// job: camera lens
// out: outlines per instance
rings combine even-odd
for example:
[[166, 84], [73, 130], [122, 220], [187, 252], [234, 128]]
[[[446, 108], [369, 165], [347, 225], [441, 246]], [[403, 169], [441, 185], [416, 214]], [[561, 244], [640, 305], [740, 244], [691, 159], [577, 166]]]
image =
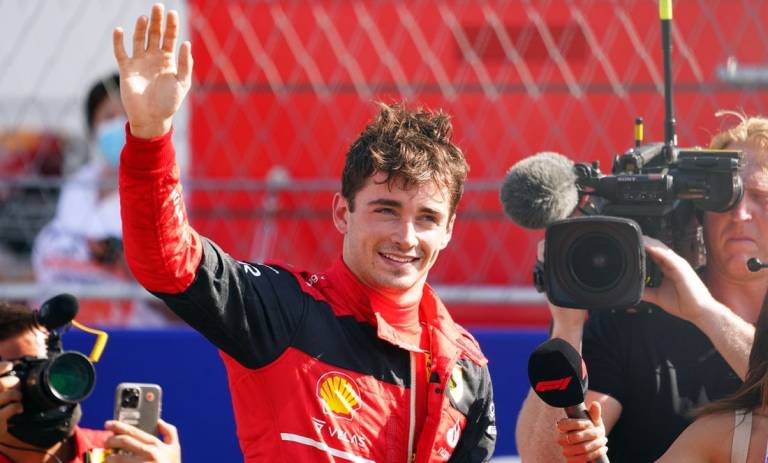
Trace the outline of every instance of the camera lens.
[[568, 269], [573, 279], [587, 291], [595, 292], [609, 289], [616, 285], [623, 273], [626, 264], [621, 245], [608, 234], [588, 234], [576, 240], [568, 251]]
[[74, 352], [65, 352], [55, 357], [50, 363], [46, 370], [46, 376], [50, 391], [57, 398], [66, 402], [72, 403], [81, 401], [90, 394], [94, 386], [95, 380], [95, 372], [93, 366], [86, 357], [81, 354]]
[[122, 391], [121, 398], [121, 406], [125, 408], [137, 408], [140, 396], [140, 391], [135, 388], [129, 388]]
[[606, 216], [588, 216], [568, 219], [551, 224], [546, 231], [544, 274], [541, 278], [546, 282], [547, 295], [554, 305], [595, 310], [610, 309], [625, 309], [635, 305], [641, 300], [646, 272], [645, 257], [640, 226], [635, 220]]

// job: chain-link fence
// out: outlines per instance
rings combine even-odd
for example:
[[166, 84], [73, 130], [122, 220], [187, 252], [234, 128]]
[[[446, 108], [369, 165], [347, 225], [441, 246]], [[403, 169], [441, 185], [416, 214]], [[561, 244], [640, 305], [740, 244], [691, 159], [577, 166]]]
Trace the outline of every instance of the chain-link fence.
[[[406, 100], [411, 104], [443, 109], [453, 114], [456, 136], [472, 167], [452, 242], [430, 276], [455, 309], [534, 304], [542, 300], [530, 289], [530, 271], [540, 233], [520, 230], [502, 216], [497, 191], [506, 169], [520, 158], [542, 150], [560, 151], [579, 161], [599, 159], [606, 168], [612, 157], [632, 145], [632, 124], [637, 115], [645, 118], [647, 139], [663, 138], [662, 68], [658, 8], [655, 1], [558, 0], [524, 1], [257, 1], [181, 0], [167, 4], [179, 10], [195, 56], [194, 87], [176, 130], [192, 224], [239, 259], [279, 259], [310, 270], [322, 270], [339, 254], [340, 237], [330, 222], [330, 207], [347, 147], [376, 111], [372, 101]], [[0, 145], [0, 239], [8, 249], [0, 297], [28, 297], [35, 293], [27, 255], [36, 232], [54, 213], [59, 182], [79, 158], [68, 153], [85, 151], [89, 143], [69, 143], [83, 132], [80, 124], [83, 93], [92, 80], [112, 69], [110, 31], [116, 24], [131, 30], [136, 15], [149, 12], [149, 1], [0, 2]], [[768, 54], [768, 4], [759, 0], [684, 0], [675, 3], [673, 72], [679, 139], [681, 146], [702, 145], [724, 124], [713, 115], [719, 108], [766, 114], [768, 74], [762, 67]], [[92, 293], [134, 297], [132, 290], [101, 286]]]

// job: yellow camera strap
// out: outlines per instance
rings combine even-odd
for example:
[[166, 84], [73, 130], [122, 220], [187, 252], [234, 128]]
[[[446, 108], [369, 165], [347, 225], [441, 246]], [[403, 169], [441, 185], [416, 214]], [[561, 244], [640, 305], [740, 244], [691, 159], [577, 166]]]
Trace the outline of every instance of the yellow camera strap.
[[83, 331], [96, 335], [97, 337], [96, 341], [93, 347], [89, 356], [89, 359], [94, 363], [98, 362], [102, 354], [106, 344], [108, 340], [108, 334], [104, 331], [87, 327], [72, 319], [72, 324], [76, 327]]

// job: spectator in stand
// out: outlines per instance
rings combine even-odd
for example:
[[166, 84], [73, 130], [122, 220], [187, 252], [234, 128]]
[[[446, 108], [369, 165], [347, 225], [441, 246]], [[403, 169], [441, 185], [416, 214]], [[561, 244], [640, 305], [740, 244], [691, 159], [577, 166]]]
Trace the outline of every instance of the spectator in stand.
[[[89, 159], [63, 184], [54, 219], [44, 227], [36, 238], [32, 252], [32, 261], [35, 278], [43, 287], [60, 284], [103, 285], [129, 283], [133, 281], [123, 258], [120, 210], [117, 188], [117, 170], [121, 151], [125, 143], [125, 124], [127, 120], [119, 96], [119, 75], [114, 74], [95, 83], [88, 92], [84, 108], [89, 144]], [[82, 301], [81, 317], [87, 322], [96, 324], [154, 326], [165, 324], [167, 311], [160, 312], [153, 306], [147, 303], [103, 299]]]

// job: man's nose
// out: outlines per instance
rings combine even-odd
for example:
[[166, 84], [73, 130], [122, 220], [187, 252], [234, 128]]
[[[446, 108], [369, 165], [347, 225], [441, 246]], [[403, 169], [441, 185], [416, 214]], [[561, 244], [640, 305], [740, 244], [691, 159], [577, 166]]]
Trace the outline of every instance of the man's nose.
[[418, 243], [416, 228], [414, 224], [411, 220], [401, 220], [397, 228], [395, 239], [402, 248], [410, 248], [415, 247]]
[[741, 200], [735, 205], [731, 211], [731, 216], [734, 221], [747, 221], [751, 220], [752, 216], [752, 200], [750, 199], [748, 194], [745, 194]]

